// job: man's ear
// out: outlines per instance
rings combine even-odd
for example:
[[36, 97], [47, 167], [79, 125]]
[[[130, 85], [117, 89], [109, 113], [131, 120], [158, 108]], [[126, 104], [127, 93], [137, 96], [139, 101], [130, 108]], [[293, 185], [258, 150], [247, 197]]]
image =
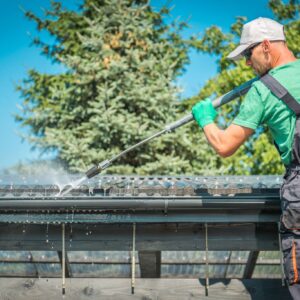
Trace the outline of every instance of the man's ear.
[[270, 52], [271, 44], [271, 42], [269, 40], [265, 39], [264, 41], [263, 39], [262, 46], [264, 52]]

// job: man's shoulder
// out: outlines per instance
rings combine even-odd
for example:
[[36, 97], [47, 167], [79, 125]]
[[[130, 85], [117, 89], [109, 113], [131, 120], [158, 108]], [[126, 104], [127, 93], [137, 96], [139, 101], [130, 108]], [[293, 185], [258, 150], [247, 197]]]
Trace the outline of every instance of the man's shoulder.
[[[269, 71], [269, 74], [275, 77], [275, 78], [278, 77], [278, 78], [288, 76], [291, 74], [294, 75], [299, 76], [300, 72], [300, 59], [298, 59], [282, 65], [280, 65], [274, 68]], [[290, 77], [289, 79], [291, 79]]]
[[260, 96], [264, 94], [268, 89], [267, 88], [259, 78], [258, 80], [253, 83], [252, 84], [250, 89], [248, 93], [251, 97], [251, 95], [257, 96]]

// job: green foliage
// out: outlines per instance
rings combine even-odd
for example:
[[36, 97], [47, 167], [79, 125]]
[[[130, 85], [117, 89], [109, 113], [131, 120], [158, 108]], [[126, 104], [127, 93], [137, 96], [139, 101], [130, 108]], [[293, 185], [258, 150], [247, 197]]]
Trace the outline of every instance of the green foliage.
[[[72, 171], [84, 171], [93, 164], [98, 163], [117, 154], [123, 150], [162, 129], [167, 124], [176, 120], [187, 112], [180, 112], [178, 108], [178, 92], [173, 80], [183, 72], [185, 65], [189, 62], [188, 51], [192, 45], [190, 40], [183, 40], [179, 32], [187, 25], [183, 23], [165, 24], [164, 18], [170, 11], [165, 7], [159, 12], [154, 12], [145, 0], [112, 0], [106, 1], [86, 0], [78, 11], [66, 11], [58, 2], [52, 2], [52, 10], [46, 11], [46, 15], [41, 18], [28, 11], [27, 16], [36, 22], [38, 30], [45, 30], [55, 37], [55, 42], [49, 45], [37, 38], [33, 41], [52, 61], [61, 63], [67, 71], [58, 75], [44, 74], [31, 69], [22, 85], [18, 87], [23, 98], [23, 112], [15, 118], [30, 129], [30, 134], [27, 138], [34, 146], [46, 151], [56, 150], [59, 159], [67, 164]], [[208, 167], [213, 173], [223, 171], [217, 164], [218, 160], [213, 156], [210, 148], [200, 135], [191, 140], [188, 128], [183, 128], [173, 134], [162, 137], [126, 155], [107, 170], [111, 173], [164, 174], [206, 174]], [[209, 152], [210, 159], [206, 160]], [[202, 141], [199, 147], [198, 140]]]
[[[198, 95], [186, 101], [182, 105], [182, 110], [189, 109], [199, 100], [211, 95], [221, 95], [249, 80], [255, 76], [251, 69], [245, 65], [244, 61], [235, 62], [227, 60], [226, 56], [237, 46], [239, 39], [242, 26], [247, 20], [242, 17], [237, 17], [236, 23], [232, 25], [229, 33], [223, 33], [220, 28], [213, 26], [207, 29], [202, 39], [192, 41], [193, 45], [201, 52], [216, 55], [218, 59], [219, 74], [215, 77], [209, 80], [201, 90]], [[262, 126], [253, 137], [232, 156], [219, 162], [225, 169], [228, 174], [282, 174], [284, 169], [279, 156], [274, 146], [270, 134]], [[287, 3], [277, 0], [270, 0], [269, 6], [278, 20], [284, 22], [285, 26], [285, 31], [287, 38], [289, 47], [295, 54], [299, 56], [300, 47], [299, 32], [300, 34], [299, 8], [298, 1], [291, 0]], [[229, 125], [233, 118], [237, 115], [241, 100], [230, 103], [219, 109], [219, 126], [224, 127]], [[191, 129], [190, 135], [196, 135], [199, 134]]]
[[[52, 8], [45, 11], [45, 16], [39, 17], [30, 11], [26, 13], [27, 17], [34, 21], [40, 31], [46, 31], [56, 39], [52, 44], [45, 43], [38, 36], [32, 43], [41, 48], [41, 52], [54, 62], [63, 65], [66, 71], [59, 74], [44, 74], [34, 70], [30, 70], [27, 77], [18, 88], [23, 98], [23, 110], [16, 118], [22, 125], [31, 129], [27, 138], [33, 146], [45, 151], [56, 151], [59, 160], [68, 166], [71, 171], [84, 171], [92, 165], [111, 157], [163, 128], [167, 124], [185, 115], [196, 102], [209, 96], [221, 95], [252, 78], [255, 74], [242, 62], [232, 62], [225, 57], [237, 46], [243, 24], [247, 21], [245, 17], [237, 17], [228, 34], [215, 26], [208, 28], [201, 39], [193, 38], [183, 40], [180, 31], [188, 25], [184, 22], [167, 25], [164, 20], [171, 11], [165, 6], [158, 12], [153, 11], [147, 0], [109, 0], [103, 1], [85, 0], [78, 11], [65, 10], [59, 2], [52, 1]], [[107, 170], [111, 173], [130, 174], [225, 174], [274, 174], [284, 172], [279, 157], [265, 128], [260, 128], [256, 134], [231, 157], [225, 160], [217, 156], [208, 144], [196, 123], [179, 129], [174, 133], [155, 140], [126, 155]], [[192, 47], [199, 51], [216, 57], [219, 73], [216, 77], [208, 80], [197, 96], [179, 103], [177, 87], [172, 83], [182, 73], [189, 62], [188, 51]], [[284, 22], [289, 47], [298, 56], [300, 49], [300, 26], [298, 1], [283, 2], [279, 0], [270, 0], [269, 5], [277, 19]], [[238, 112], [241, 99], [220, 109], [218, 122], [221, 127], [227, 127]]]
[[269, 6], [272, 10], [275, 15], [278, 19], [279, 21], [292, 20], [298, 18], [300, 5], [298, 0], [289, 0], [288, 3], [285, 3], [281, 0], [270, 0], [269, 2]]

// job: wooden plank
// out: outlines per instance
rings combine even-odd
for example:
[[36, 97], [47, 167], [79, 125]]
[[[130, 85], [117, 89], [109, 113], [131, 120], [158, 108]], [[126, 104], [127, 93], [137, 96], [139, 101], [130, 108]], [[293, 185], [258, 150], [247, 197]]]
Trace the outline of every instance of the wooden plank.
[[[66, 280], [66, 291], [65, 300], [88, 300], [102, 299], [111, 300], [120, 299], [124, 300], [141, 299], [154, 300], [158, 299], [163, 300], [205, 299], [224, 300], [249, 300], [253, 299], [258, 300], [292, 300], [287, 289], [281, 286], [281, 280], [253, 280], [243, 281], [234, 279], [232, 280], [210, 280], [209, 296], [205, 298], [204, 282], [196, 279], [136, 279], [135, 294], [131, 296], [130, 283], [130, 279], [77, 279], [75, 278]], [[25, 299], [38, 300], [62, 299], [60, 279], [45, 278], [41, 279], [1, 278], [0, 283], [1, 299], [8, 299], [21, 300]]]
[[[70, 264], [68, 258], [67, 252], [66, 251], [65, 260], [65, 277], [68, 278], [72, 277], [72, 274]], [[57, 251], [59, 259], [59, 261], [62, 268], [62, 251]]]
[[[111, 259], [107, 260], [95, 258], [89, 258], [89, 257], [83, 261], [79, 258], [68, 262], [73, 265], [80, 264], [87, 265], [92, 263], [96, 265], [98, 264], [105, 265], [109, 264], [110, 265], [130, 265], [130, 262], [126, 261], [122, 261], [116, 260]], [[40, 264], [55, 264], [59, 263], [57, 260], [49, 258], [43, 259], [28, 260], [15, 258], [3, 258], [5, 259], [0, 259], [0, 263], [19, 264], [19, 263], [26, 264], [33, 264], [31, 263]], [[164, 260], [162, 265], [187, 265], [185, 266], [194, 265], [205, 265], [206, 263], [205, 258], [197, 261], [194, 260], [190, 261], [184, 261], [180, 260], [176, 261], [172, 260]], [[246, 265], [247, 261], [243, 259], [227, 260], [225, 261], [221, 259], [210, 259], [209, 262], [210, 265], [223, 265], [228, 263], [231, 265]], [[269, 260], [262, 260], [256, 263], [256, 265], [263, 266], [272, 266], [280, 264], [280, 260], [271, 259]]]
[[254, 271], [257, 260], [259, 255], [259, 251], [250, 251], [249, 254], [247, 262], [245, 268], [243, 277], [246, 279], [248, 279], [252, 278], [252, 275]]
[[[187, 223], [189, 224], [137, 224], [136, 235], [136, 251], [148, 251], [205, 250], [205, 234], [203, 224]], [[272, 250], [278, 250], [277, 224], [262, 224], [265, 226], [260, 226], [253, 224], [219, 224], [208, 226], [208, 236], [209, 250], [247, 250], [251, 251]], [[129, 251], [132, 245], [132, 224], [112, 224], [90, 225], [87, 230], [85, 224], [75, 224], [71, 226], [66, 225], [66, 251], [81, 251], [89, 250], [116, 251], [120, 250]], [[61, 251], [61, 229], [60, 225], [16, 224], [0, 224], [0, 250], [40, 250]]]
[[38, 277], [39, 277], [39, 273], [37, 267], [37, 266], [34, 262], [32, 253], [30, 251], [29, 255], [30, 253], [29, 258], [29, 263], [32, 263], [34, 267], [35, 272], [35, 276]]
[[141, 275], [142, 278], [159, 278], [161, 274], [161, 252], [159, 251], [140, 251], [138, 252]]

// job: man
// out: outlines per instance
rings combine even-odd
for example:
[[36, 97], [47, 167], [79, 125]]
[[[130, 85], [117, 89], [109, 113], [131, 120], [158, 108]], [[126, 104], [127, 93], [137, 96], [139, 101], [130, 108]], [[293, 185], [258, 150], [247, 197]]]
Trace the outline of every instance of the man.
[[[244, 57], [248, 66], [252, 67], [255, 72], [262, 77], [253, 83], [242, 104], [239, 113], [230, 126], [224, 130], [219, 129], [214, 122], [217, 113], [209, 99], [202, 100], [191, 109], [195, 119], [204, 132], [208, 141], [218, 154], [223, 157], [227, 157], [233, 154], [254, 132], [260, 124], [266, 124], [270, 130], [282, 160], [287, 169], [281, 189], [282, 211], [280, 226], [285, 275], [289, 286], [290, 293], [294, 299], [300, 299], [300, 103], [300, 63], [286, 45], [283, 26], [275, 21], [267, 18], [258, 18], [244, 25], [239, 46], [228, 55], [229, 59], [237, 60]], [[284, 93], [284, 98], [276, 89], [282, 90], [286, 89], [289, 93]]]

